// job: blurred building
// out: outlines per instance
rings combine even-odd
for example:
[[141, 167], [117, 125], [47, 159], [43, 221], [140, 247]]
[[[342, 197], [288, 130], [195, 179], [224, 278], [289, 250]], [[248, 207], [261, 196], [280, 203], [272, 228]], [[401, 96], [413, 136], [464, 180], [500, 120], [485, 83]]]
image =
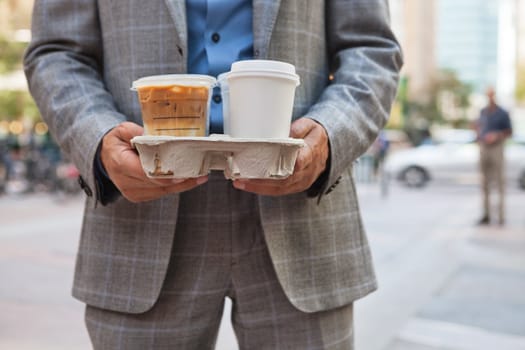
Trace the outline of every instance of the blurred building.
[[390, 0], [392, 26], [403, 48], [405, 61], [402, 74], [406, 80], [401, 80], [401, 87], [412, 101], [421, 101], [432, 86], [438, 70], [447, 69], [453, 71], [462, 82], [470, 84], [474, 92], [471, 100], [471, 108], [466, 115], [471, 119], [477, 116], [477, 111], [485, 102], [483, 95], [488, 85], [496, 88], [499, 101], [508, 108], [513, 108], [516, 87], [520, 85], [518, 78], [519, 67], [525, 67], [525, 0]]
[[515, 0], [515, 5], [516, 9], [515, 12], [516, 16], [517, 32], [516, 43], [517, 41], [517, 64], [525, 65], [525, 0]]
[[516, 84], [517, 90], [518, 88], [517, 94], [520, 99], [513, 113], [513, 124], [516, 134], [525, 135], [525, 0], [516, 0], [516, 22], [518, 27], [517, 30], [516, 41], [517, 45], [516, 52], [516, 66], [518, 71]]
[[[30, 41], [31, 34], [30, 31], [32, 11], [34, 0], [0, 0], [0, 38], [9, 41], [26, 43]], [[0, 91], [8, 90], [27, 91], [27, 83], [24, 74], [21, 69], [20, 69], [0, 75]]]
[[519, 92], [521, 100], [521, 104], [525, 107], [525, 40], [525, 0], [515, 0], [516, 2], [515, 7], [516, 5], [516, 20], [517, 26], [516, 41], [517, 45], [516, 50], [516, 66], [518, 73], [517, 78], [517, 86], [520, 90]]
[[407, 80], [407, 92], [413, 99], [423, 98], [428, 91], [436, 70], [435, 49], [436, 45], [435, 40], [435, 0], [390, 0], [390, 4], [392, 23], [392, 27], [398, 38], [403, 49], [405, 63], [403, 69], [402, 74]]
[[13, 37], [17, 30], [29, 29], [30, 27], [31, 16], [34, 0], [4, 0], [0, 2], [0, 35], [4, 36], [10, 39], [17, 39]]
[[[522, 25], [523, 19], [523, 0], [437, 0], [436, 42], [437, 64], [439, 68], [453, 69], [461, 80], [470, 84], [476, 93], [483, 93], [489, 85], [495, 87], [500, 99], [507, 105], [512, 104], [516, 82], [516, 55], [518, 43], [518, 26]], [[521, 14], [517, 8], [521, 6]]]
[[497, 79], [498, 45], [498, 8], [499, 0], [488, 1], [484, 0], [439, 0], [437, 8], [438, 16], [436, 31], [436, 49], [438, 65], [441, 68], [450, 69], [456, 72], [461, 80], [470, 84], [479, 91], [490, 85], [494, 85]]

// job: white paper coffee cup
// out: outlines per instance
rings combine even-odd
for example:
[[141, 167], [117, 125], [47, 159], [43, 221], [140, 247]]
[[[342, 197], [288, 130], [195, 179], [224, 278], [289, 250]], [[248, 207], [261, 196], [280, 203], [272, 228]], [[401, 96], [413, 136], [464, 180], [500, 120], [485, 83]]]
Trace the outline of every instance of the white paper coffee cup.
[[299, 76], [295, 72], [295, 67], [288, 63], [278, 61], [262, 60], [248, 60], [233, 62], [230, 73], [226, 76], [229, 89], [229, 135], [238, 138], [276, 138], [280, 139], [289, 138], [295, 91], [300, 82]]

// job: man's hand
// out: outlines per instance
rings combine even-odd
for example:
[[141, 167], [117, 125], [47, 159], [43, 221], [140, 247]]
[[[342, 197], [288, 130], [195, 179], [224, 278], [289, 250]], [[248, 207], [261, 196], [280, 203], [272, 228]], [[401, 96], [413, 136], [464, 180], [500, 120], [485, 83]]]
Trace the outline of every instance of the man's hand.
[[494, 131], [486, 133], [483, 138], [483, 142], [487, 145], [491, 145], [495, 144], [504, 140], [512, 135], [512, 132], [508, 130], [505, 130], [501, 131]]
[[124, 197], [132, 202], [141, 202], [156, 199], [167, 194], [181, 192], [191, 189], [207, 181], [207, 176], [189, 179], [151, 179], [147, 177], [141, 165], [139, 157], [136, 151], [131, 145], [130, 141], [133, 137], [143, 135], [143, 128], [136, 124], [129, 122], [124, 122], [119, 125], [106, 134], [103, 139], [100, 155], [102, 163], [108, 175]]
[[245, 180], [241, 179], [233, 181], [233, 186], [238, 189], [262, 195], [278, 196], [283, 195], [301, 192], [307, 190], [315, 181], [325, 169], [329, 154], [328, 137], [325, 129], [319, 124], [308, 118], [301, 118], [292, 123], [290, 136], [294, 138], [302, 138], [305, 142], [305, 146], [300, 150], [295, 164], [294, 173], [286, 179], [280, 180], [271, 180], [261, 179]]
[[489, 132], [485, 134], [483, 138], [483, 142], [487, 145], [491, 145], [496, 143], [500, 138], [499, 133], [497, 132]]

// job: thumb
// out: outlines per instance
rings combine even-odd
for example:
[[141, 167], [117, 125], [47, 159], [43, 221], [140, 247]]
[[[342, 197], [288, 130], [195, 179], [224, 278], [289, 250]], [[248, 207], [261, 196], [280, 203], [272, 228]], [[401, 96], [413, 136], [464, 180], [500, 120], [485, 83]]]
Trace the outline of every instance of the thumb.
[[303, 117], [294, 121], [291, 126], [290, 137], [304, 139], [316, 125], [316, 122], [311, 119]]
[[143, 127], [137, 124], [130, 122], [123, 122], [117, 126], [117, 134], [120, 139], [128, 143], [134, 137], [143, 135]]

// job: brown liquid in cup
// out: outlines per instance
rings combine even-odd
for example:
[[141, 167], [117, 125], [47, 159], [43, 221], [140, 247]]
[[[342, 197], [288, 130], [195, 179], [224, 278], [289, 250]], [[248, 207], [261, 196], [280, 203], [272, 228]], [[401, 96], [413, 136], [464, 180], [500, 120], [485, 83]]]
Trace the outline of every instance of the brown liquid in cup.
[[142, 114], [146, 135], [197, 136], [206, 136], [207, 124], [209, 93], [209, 88], [200, 86], [185, 86], [175, 85], [173, 86], [152, 86], [142, 87], [138, 89], [138, 94], [142, 110]]

